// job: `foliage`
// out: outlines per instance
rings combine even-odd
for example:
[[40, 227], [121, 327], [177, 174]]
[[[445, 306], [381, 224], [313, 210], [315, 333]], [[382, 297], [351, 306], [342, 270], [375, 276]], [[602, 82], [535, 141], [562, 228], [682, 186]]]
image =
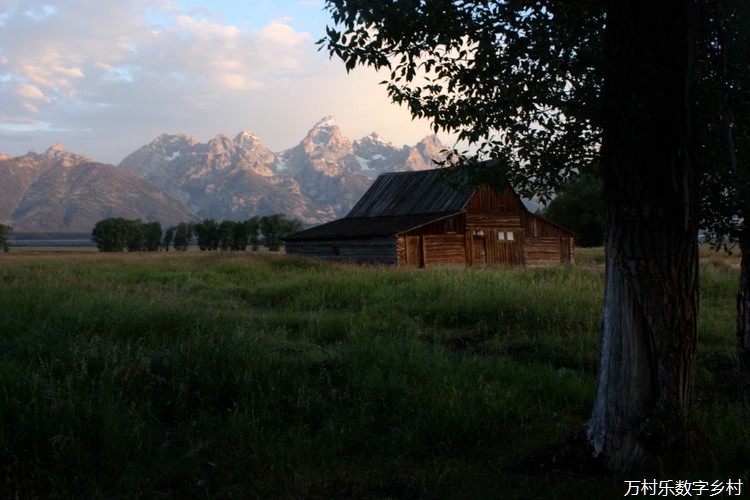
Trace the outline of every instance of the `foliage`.
[[176, 227], [173, 226], [168, 228], [164, 233], [164, 236], [162, 242], [162, 246], [166, 252], [169, 250], [169, 247], [172, 243], [175, 235]]
[[278, 251], [285, 236], [302, 229], [302, 224], [299, 220], [286, 218], [283, 213], [270, 216], [255, 216], [243, 222], [225, 220], [220, 223], [212, 218], [207, 218], [197, 223], [183, 222], [169, 228], [162, 234], [161, 224], [157, 222], [143, 223], [139, 220], [130, 220], [122, 218], [110, 218], [99, 221], [92, 232], [92, 237], [101, 251], [122, 251], [126, 248], [130, 251], [157, 251], [161, 247], [168, 251], [170, 244], [175, 250], [186, 251], [193, 236], [197, 236], [197, 244], [201, 250], [245, 251], [249, 244], [254, 252], [258, 250], [262, 242], [273, 251]]
[[[698, 93], [711, 104], [698, 109], [703, 113], [699, 118], [701, 142], [700, 158], [704, 166], [704, 187], [702, 195], [702, 225], [706, 230], [708, 239], [718, 245], [739, 240], [743, 232], [747, 232], [747, 222], [750, 211], [750, 124], [747, 118], [750, 114], [750, 67], [747, 62], [750, 58], [750, 3], [736, 0], [723, 0], [709, 4], [714, 8], [710, 10], [711, 30], [705, 35], [709, 42], [699, 54], [702, 61], [697, 81]], [[717, 109], [720, 120], [716, 121], [708, 119], [705, 114]]]
[[8, 241], [12, 233], [12, 227], [4, 224], [0, 224], [0, 248], [5, 252], [9, 251]]
[[180, 222], [175, 229], [173, 240], [173, 246], [175, 250], [182, 251], [186, 251], [188, 247], [190, 240], [193, 236], [194, 232], [194, 228], [192, 223]]
[[576, 234], [576, 244], [583, 247], [602, 246], [604, 241], [604, 200], [601, 180], [589, 174], [584, 173], [562, 186], [555, 197], [543, 211], [542, 215], [549, 220], [570, 230]]
[[265, 246], [272, 251], [278, 251], [282, 244], [282, 239], [286, 236], [301, 230], [302, 226], [301, 222], [295, 219], [291, 220], [287, 219], [284, 213], [270, 216], [264, 216], [260, 218], [259, 223], [260, 230], [263, 234]]
[[121, 252], [126, 249], [131, 252], [136, 251], [158, 251], [162, 236], [160, 223], [156, 222], [144, 223], [140, 220], [132, 220], [119, 217], [104, 219], [98, 222], [92, 231], [92, 239], [96, 244], [99, 250], [105, 252]]
[[143, 250], [150, 251], [158, 251], [162, 243], [162, 229], [161, 224], [157, 221], [143, 223]]
[[226, 220], [219, 222], [212, 218], [208, 218], [194, 225], [194, 231], [197, 237], [197, 242], [200, 249], [210, 251], [219, 250], [226, 251], [230, 250], [243, 251], [250, 245], [253, 251], [257, 251], [261, 243], [265, 244], [272, 252], [280, 250], [283, 238], [287, 235], [300, 230], [302, 226], [301, 222], [295, 219], [289, 220], [283, 213], [270, 216], [256, 216], [245, 221], [241, 222]]
[[126, 247], [129, 252], [140, 251], [144, 250], [145, 244], [145, 231], [144, 224], [139, 220], [126, 220], [122, 226], [125, 236], [125, 241]]
[[253, 251], [258, 251], [261, 242], [260, 233], [260, 216], [255, 216], [245, 221], [244, 226], [248, 234], [248, 243]]
[[[430, 119], [436, 129], [456, 133], [459, 140], [476, 145], [476, 159], [492, 158], [495, 174], [507, 180], [524, 194], [536, 194], [546, 200], [555, 188], [579, 172], [597, 170], [602, 118], [600, 103], [603, 69], [603, 4], [595, 2], [497, 2], [440, 0], [383, 3], [376, 6], [365, 0], [328, 0], [327, 5], [336, 26], [327, 28], [327, 38], [318, 42], [344, 61], [349, 71], [359, 64], [391, 70], [386, 85], [393, 102], [407, 105], [413, 116]], [[449, 161], [465, 162], [465, 154], [455, 150]]]
[[218, 230], [219, 224], [214, 218], [207, 218], [193, 226], [194, 232], [197, 238], [197, 242], [200, 249], [204, 251], [207, 250], [212, 251], [218, 249], [219, 245], [219, 239]]
[[[262, 498], [598, 498], [622, 497], [627, 489], [621, 476], [589, 475], [573, 462], [541, 467], [550, 445], [560, 442], [586, 421], [593, 396], [599, 320], [604, 282], [601, 249], [586, 249], [587, 267], [516, 270], [392, 269], [339, 265], [275, 255], [240, 255], [206, 252], [185, 255], [147, 254], [125, 258], [109, 254], [18, 257], [3, 264], [0, 274], [5, 293], [0, 294], [0, 422], [0, 495], [4, 498], [221, 498], [255, 496]], [[732, 387], [733, 297], [739, 261], [707, 252], [701, 273], [701, 329], [695, 398], [703, 450], [683, 469], [667, 463], [663, 478], [747, 479], [750, 434]]]
[[224, 220], [219, 225], [217, 229], [218, 248], [224, 251], [235, 250], [235, 231], [238, 224], [237, 222], [229, 220]]

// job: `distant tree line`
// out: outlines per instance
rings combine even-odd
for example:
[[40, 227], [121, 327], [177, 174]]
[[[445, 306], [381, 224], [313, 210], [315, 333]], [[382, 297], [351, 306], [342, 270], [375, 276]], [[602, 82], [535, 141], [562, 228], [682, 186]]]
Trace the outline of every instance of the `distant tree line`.
[[5, 252], [9, 251], [8, 241], [12, 233], [12, 227], [4, 224], [0, 224], [0, 248]]
[[244, 251], [249, 247], [256, 252], [262, 245], [273, 251], [279, 251], [282, 245], [282, 237], [301, 230], [302, 224], [299, 220], [286, 218], [283, 213], [267, 216], [255, 216], [242, 222], [227, 220], [219, 222], [212, 218], [207, 218], [199, 222], [182, 222], [163, 231], [160, 222], [146, 222], [121, 218], [109, 218], [99, 221], [92, 231], [92, 238], [99, 250], [108, 252], [169, 250], [170, 246], [177, 251], [185, 251], [193, 238], [197, 240], [198, 247], [203, 251]]

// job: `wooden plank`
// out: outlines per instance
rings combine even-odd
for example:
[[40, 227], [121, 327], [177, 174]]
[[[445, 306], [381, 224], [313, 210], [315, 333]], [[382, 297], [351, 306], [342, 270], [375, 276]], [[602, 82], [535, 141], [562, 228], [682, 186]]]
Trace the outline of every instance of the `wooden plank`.
[[531, 267], [545, 265], [556, 265], [568, 261], [566, 248], [568, 244], [566, 238], [554, 237], [526, 237], [525, 255], [527, 266]]
[[465, 238], [463, 234], [459, 235], [452, 235], [427, 235], [423, 237], [424, 255], [425, 266], [430, 265], [464, 265], [466, 261], [465, 258]]

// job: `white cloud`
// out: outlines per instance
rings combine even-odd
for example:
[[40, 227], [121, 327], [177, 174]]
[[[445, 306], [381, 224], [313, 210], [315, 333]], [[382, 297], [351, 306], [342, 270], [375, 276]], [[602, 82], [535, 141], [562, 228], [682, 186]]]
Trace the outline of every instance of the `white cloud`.
[[[0, 102], [4, 103], [0, 114], [0, 151], [20, 154], [30, 147], [42, 149], [58, 139], [68, 147], [98, 159], [115, 163], [163, 131], [182, 132], [206, 139], [220, 132], [233, 134], [242, 129], [252, 129], [273, 149], [291, 148], [322, 115], [335, 114], [346, 134], [364, 134], [377, 130], [387, 137], [393, 129], [392, 141], [411, 141], [429, 132], [425, 124], [415, 127], [406, 111], [387, 104], [384, 87], [376, 85], [380, 79], [368, 70], [358, 70], [347, 76], [342, 63], [329, 61], [316, 48], [312, 34], [294, 28], [293, 18], [280, 16], [253, 30], [246, 19], [230, 19], [202, 7], [182, 9], [172, 0], [135, 0], [112, 2], [97, 0], [71, 0], [51, 5], [43, 0], [0, 1]], [[18, 129], [5, 124], [24, 124], [23, 135]], [[33, 123], [39, 124], [34, 136]]]

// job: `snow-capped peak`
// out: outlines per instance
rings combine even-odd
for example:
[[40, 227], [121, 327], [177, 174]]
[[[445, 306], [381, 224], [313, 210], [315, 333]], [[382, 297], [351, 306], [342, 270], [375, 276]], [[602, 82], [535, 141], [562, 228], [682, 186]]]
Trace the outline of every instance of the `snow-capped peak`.
[[315, 124], [313, 128], [329, 128], [337, 125], [334, 117], [329, 115], [330, 116], [323, 117], [319, 122]]

